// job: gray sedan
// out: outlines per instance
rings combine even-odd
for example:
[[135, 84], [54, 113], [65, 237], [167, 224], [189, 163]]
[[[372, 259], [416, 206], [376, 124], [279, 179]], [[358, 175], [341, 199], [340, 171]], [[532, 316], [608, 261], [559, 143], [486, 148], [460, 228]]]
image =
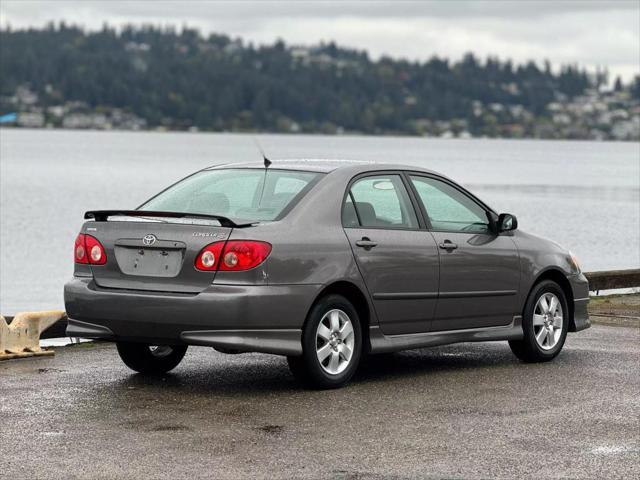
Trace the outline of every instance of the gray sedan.
[[351, 379], [363, 355], [463, 342], [507, 340], [514, 354], [525, 363], [551, 361], [562, 349], [567, 333], [588, 328], [588, 284], [573, 254], [555, 243], [518, 230], [515, 215], [498, 213], [462, 187], [442, 175], [415, 167], [358, 162], [314, 161], [267, 161], [263, 164], [233, 164], [204, 169], [169, 187], [134, 210], [89, 211], [74, 248], [75, 274], [64, 290], [69, 336], [114, 341], [126, 366], [145, 374], [164, 373], [179, 365], [189, 345], [209, 346], [224, 353], [259, 352], [286, 355], [291, 371], [301, 382], [320, 388], [340, 387]]

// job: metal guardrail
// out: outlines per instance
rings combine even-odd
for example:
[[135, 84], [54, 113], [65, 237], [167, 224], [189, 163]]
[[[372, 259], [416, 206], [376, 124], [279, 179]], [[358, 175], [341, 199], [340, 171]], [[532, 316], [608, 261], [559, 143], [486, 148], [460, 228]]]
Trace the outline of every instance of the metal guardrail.
[[640, 269], [628, 269], [624, 270], [604, 271], [588, 272], [584, 272], [589, 282], [589, 287], [590, 291], [595, 291], [617, 289], [640, 287]]

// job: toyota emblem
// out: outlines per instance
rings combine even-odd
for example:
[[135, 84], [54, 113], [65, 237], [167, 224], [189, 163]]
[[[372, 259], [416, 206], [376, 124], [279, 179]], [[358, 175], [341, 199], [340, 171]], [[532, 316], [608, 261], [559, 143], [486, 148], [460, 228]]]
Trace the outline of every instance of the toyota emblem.
[[157, 238], [155, 235], [151, 234], [148, 234], [144, 236], [142, 240], [144, 245], [148, 246], [152, 245], [156, 242]]

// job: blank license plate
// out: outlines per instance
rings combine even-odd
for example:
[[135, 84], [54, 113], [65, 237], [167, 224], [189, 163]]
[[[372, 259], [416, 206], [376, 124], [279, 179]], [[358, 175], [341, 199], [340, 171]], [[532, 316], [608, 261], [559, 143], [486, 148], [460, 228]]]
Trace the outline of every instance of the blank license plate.
[[182, 264], [183, 257], [182, 250], [172, 249], [153, 249], [122, 247], [115, 246], [115, 253], [118, 264], [122, 272], [129, 275], [164, 277], [174, 277], [178, 275]]

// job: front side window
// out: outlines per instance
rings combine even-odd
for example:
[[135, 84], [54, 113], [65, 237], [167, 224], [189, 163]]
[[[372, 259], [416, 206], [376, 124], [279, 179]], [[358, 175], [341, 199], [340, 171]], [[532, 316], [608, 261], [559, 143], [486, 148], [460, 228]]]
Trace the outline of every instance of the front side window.
[[255, 221], [268, 221], [276, 219], [295, 198], [310, 187], [322, 174], [314, 172], [270, 169], [231, 169], [206, 170], [197, 173], [171, 187], [143, 205], [139, 210], [177, 212], [184, 213], [218, 215], [240, 220]]
[[411, 181], [415, 188], [419, 197], [425, 208], [433, 230], [456, 231], [476, 233], [485, 233], [489, 231], [488, 219], [485, 210], [473, 200], [457, 189], [445, 182], [432, 178], [417, 176], [410, 176]]
[[400, 175], [377, 175], [359, 179], [353, 184], [343, 207], [343, 224], [346, 228], [355, 226], [381, 228], [418, 228], [417, 218]]

